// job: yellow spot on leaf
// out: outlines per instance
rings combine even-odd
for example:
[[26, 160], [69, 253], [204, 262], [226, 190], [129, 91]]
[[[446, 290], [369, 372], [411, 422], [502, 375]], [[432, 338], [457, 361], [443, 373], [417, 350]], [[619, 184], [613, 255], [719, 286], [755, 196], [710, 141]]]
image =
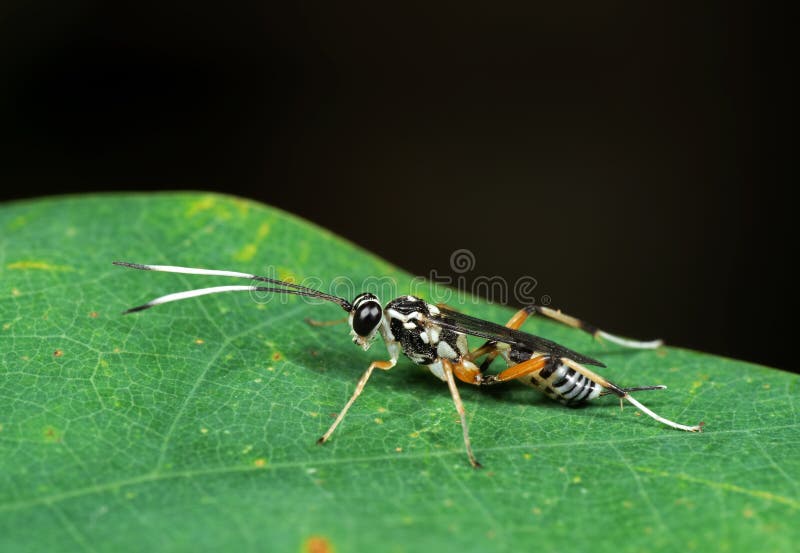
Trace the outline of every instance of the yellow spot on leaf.
[[525, 453], [524, 452], [523, 457], [526, 460], [530, 460], [532, 458], [532, 454], [528, 453]]
[[264, 468], [266, 465], [266, 460], [262, 458], [258, 458], [253, 461], [253, 465], [257, 468]]
[[12, 288], [11, 293], [12, 297], [19, 297], [21, 294], [21, 292], [16, 288]]
[[633, 502], [629, 501], [630, 500], [626, 500], [622, 502], [623, 507], [627, 509], [629, 509], [633, 508]]
[[9, 330], [11, 327], [11, 323], [5, 323], [4, 325], [3, 323], [2, 329], [5, 331]]
[[27, 224], [27, 218], [23, 216], [18, 216], [9, 223], [9, 229], [14, 230], [21, 228]]
[[421, 434], [417, 431], [415, 431], [411, 433], [410, 432], [409, 437], [414, 438], [418, 438], [420, 435]]
[[378, 424], [383, 424], [383, 419], [376, 417], [374, 420], [375, 423]]
[[59, 358], [63, 356], [64, 354], [63, 350], [59, 349], [57, 349], [53, 352], [53, 356], [57, 358]]
[[376, 410], [380, 413], [386, 413], [387, 411], [387, 409], [383, 407], [380, 407]]
[[538, 516], [542, 514], [542, 510], [538, 507], [533, 507], [531, 511], [533, 514]]
[[186, 217], [192, 217], [200, 213], [208, 210], [213, 208], [216, 203], [216, 198], [212, 196], [205, 196], [191, 203], [188, 208], [186, 212]]
[[278, 267], [277, 269], [278, 279], [281, 280], [292, 283], [297, 283], [297, 279], [292, 270], [287, 268]]
[[577, 484], [581, 482], [581, 478], [580, 476], [576, 476], [572, 478], [572, 482], [575, 484]]
[[255, 379], [254, 378], [254, 383], [262, 383], [263, 379], [259, 377]]
[[208, 434], [209, 430], [207, 428], [203, 427], [200, 429], [201, 434]]
[[251, 444], [247, 444], [243, 449], [241, 453], [244, 454], [246, 454], [253, 450], [253, 445]]
[[233, 255], [234, 259], [240, 261], [251, 261], [257, 254], [259, 245], [270, 232], [270, 225], [265, 222], [260, 225], [254, 241], [244, 245], [240, 250]]
[[233, 258], [238, 261], [242, 261], [244, 262], [252, 260], [255, 256], [257, 252], [257, 247], [254, 243], [249, 243], [242, 247], [238, 252], [234, 253]]
[[250, 208], [250, 202], [246, 200], [238, 198], [233, 198], [233, 204], [239, 213], [240, 217], [245, 217], [248, 215]]
[[743, 510], [743, 514], [744, 518], [754, 518], [752, 517], [756, 514], [755, 513], [751, 508], [748, 507]]
[[395, 450], [397, 453], [401, 453], [403, 451], [402, 447], [396, 447]]
[[19, 261], [6, 265], [7, 270], [33, 270], [56, 271], [70, 271], [74, 270], [70, 266], [55, 265], [42, 261], [34, 261], [27, 260], [23, 261]]
[[709, 375], [705, 374], [700, 376], [699, 380], [693, 381], [690, 389], [690, 393], [694, 393], [698, 389], [709, 379]]
[[198, 345], [201, 345], [205, 343], [203, 339], [198, 338], [193, 342]]

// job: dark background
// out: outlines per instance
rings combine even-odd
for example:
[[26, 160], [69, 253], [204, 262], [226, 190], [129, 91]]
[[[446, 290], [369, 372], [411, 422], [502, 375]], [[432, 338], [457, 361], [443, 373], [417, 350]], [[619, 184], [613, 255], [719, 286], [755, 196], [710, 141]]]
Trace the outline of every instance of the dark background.
[[332, 230], [416, 274], [450, 274], [449, 255], [460, 247], [473, 251], [478, 266], [466, 275], [534, 276], [553, 305], [622, 334], [645, 338], [660, 336], [672, 343], [795, 370], [789, 338], [791, 304], [787, 259], [796, 254], [788, 202], [782, 190], [790, 185], [791, 104], [789, 78], [797, 67], [784, 42], [783, 16], [776, 7], [720, 2], [658, 5], [648, 2], [592, 2], [552, 5], [447, 2], [412, 8], [408, 3], [355, 6], [330, 3], [273, 6], [265, 3], [206, 3], [28, 2], [9, 2], [0, 5], [0, 181], [4, 200], [58, 193], [110, 190], [207, 189], [248, 196], [294, 212]]

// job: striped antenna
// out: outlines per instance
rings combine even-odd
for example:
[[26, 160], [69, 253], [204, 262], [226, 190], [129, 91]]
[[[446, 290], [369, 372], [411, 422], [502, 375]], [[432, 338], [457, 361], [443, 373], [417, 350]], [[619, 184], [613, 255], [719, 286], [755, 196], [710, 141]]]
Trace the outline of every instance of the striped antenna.
[[152, 300], [142, 305], [126, 310], [124, 314], [141, 311], [160, 304], [206, 295], [227, 292], [243, 291], [256, 292], [266, 292], [318, 298], [335, 303], [348, 312], [352, 310], [352, 305], [345, 299], [296, 284], [257, 275], [232, 271], [160, 265], [151, 265], [114, 261], [114, 265], [140, 270], [186, 274], [235, 277], [278, 285], [280, 287], [271, 287], [247, 285], [234, 285], [210, 287], [169, 294]]

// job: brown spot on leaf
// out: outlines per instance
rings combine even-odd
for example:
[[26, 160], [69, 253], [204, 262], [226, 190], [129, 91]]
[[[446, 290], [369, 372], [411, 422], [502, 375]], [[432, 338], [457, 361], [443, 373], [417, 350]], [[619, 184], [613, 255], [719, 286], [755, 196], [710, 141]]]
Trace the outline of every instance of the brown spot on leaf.
[[272, 359], [275, 361], [279, 361], [282, 357], [280, 353], [281, 352], [276, 352], [272, 355]]
[[59, 358], [63, 356], [64, 354], [63, 350], [59, 349], [57, 349], [53, 352], [53, 356], [57, 358]]
[[46, 426], [43, 432], [43, 435], [45, 442], [53, 443], [57, 443], [61, 442], [61, 433], [55, 428], [51, 426]]
[[95, 319], [98, 318], [99, 314], [95, 311], [91, 311], [88, 316], [91, 318]]
[[326, 538], [322, 536], [311, 536], [306, 541], [302, 550], [305, 553], [334, 553], [334, 548], [330, 541]]

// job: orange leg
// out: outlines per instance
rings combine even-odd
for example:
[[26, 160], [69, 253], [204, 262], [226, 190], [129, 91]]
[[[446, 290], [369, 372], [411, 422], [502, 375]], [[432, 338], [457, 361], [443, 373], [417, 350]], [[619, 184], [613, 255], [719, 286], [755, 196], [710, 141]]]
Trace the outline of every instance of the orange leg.
[[527, 308], [523, 308], [513, 315], [509, 321], [507, 322], [505, 326], [512, 329], [519, 329], [522, 325], [526, 321], [530, 314]]
[[474, 385], [480, 385], [481, 377], [481, 373], [478, 367], [473, 364], [469, 359], [463, 359], [457, 362], [448, 361], [452, 366], [453, 373], [460, 381]]
[[464, 356], [466, 360], [473, 361], [487, 354], [491, 354], [493, 360], [497, 353], [496, 351], [497, 347], [495, 342], [488, 342], [480, 347], [470, 352]]
[[[481, 366], [481, 370], [486, 370], [494, 360], [498, 354], [496, 347], [496, 343], [490, 341], [468, 354], [468, 359], [472, 360], [477, 359], [484, 355], [488, 355]], [[506, 323], [505, 327], [517, 330], [522, 326], [529, 316], [530, 312], [528, 308], [523, 308], [513, 315], [510, 320]]]
[[490, 375], [483, 378], [482, 385], [489, 385], [504, 382], [522, 377], [539, 371], [545, 367], [549, 359], [549, 356], [535, 356], [528, 360], [512, 366], [496, 375]]
[[327, 441], [336, 428], [343, 419], [349, 409], [363, 390], [373, 371], [376, 367], [382, 370], [388, 370], [395, 366], [396, 359], [385, 361], [376, 361], [371, 363], [359, 381], [353, 394], [330, 427], [321, 438], [318, 439], [317, 443], [322, 444]]

